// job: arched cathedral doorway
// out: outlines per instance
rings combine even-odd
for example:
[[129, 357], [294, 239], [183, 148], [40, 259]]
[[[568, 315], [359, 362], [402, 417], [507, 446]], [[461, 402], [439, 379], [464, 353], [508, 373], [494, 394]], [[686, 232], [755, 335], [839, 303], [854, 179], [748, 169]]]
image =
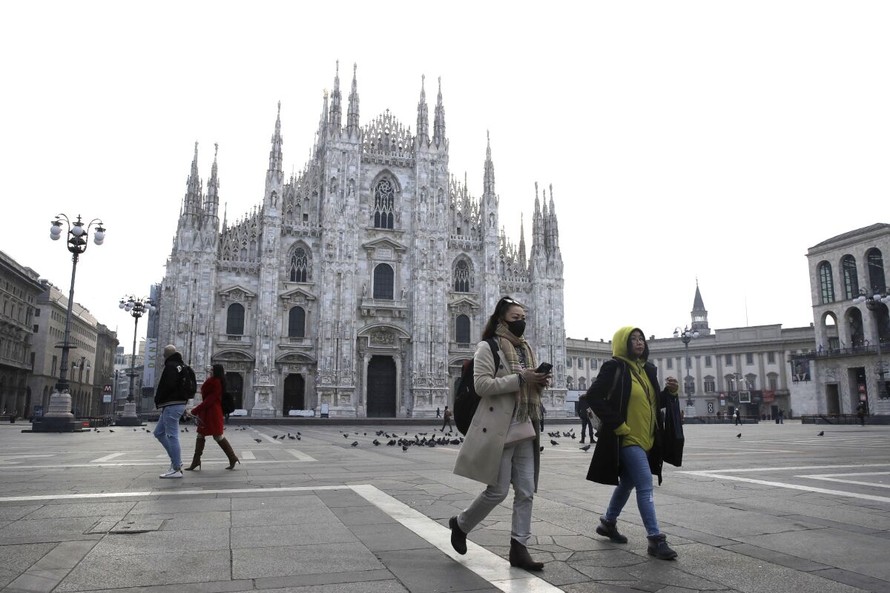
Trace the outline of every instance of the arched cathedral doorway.
[[372, 356], [368, 364], [367, 375], [367, 417], [384, 417], [391, 418], [396, 416], [397, 404], [397, 387], [396, 364], [391, 356]]
[[284, 387], [282, 409], [282, 415], [287, 417], [290, 410], [301, 410], [306, 409], [305, 402], [305, 378], [300, 374], [288, 374], [284, 382]]
[[225, 374], [226, 388], [227, 392], [232, 393], [236, 409], [244, 409], [243, 394], [243, 378], [241, 374], [236, 372], [228, 372]]

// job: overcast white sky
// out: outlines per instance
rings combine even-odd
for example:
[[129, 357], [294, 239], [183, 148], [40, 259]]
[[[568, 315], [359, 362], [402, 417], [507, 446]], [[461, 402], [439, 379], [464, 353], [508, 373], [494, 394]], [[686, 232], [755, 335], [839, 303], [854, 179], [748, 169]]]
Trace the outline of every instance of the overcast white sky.
[[116, 304], [126, 294], [144, 295], [163, 277], [196, 140], [201, 177], [207, 180], [217, 142], [222, 198], [232, 222], [261, 201], [278, 100], [281, 108], [286, 173], [303, 167], [313, 143], [325, 89], [331, 88], [338, 59], [345, 94], [357, 62], [362, 126], [387, 109], [414, 131], [422, 74], [432, 114], [437, 78], [441, 76], [452, 174], [467, 175], [472, 194], [481, 195], [486, 133], [490, 133], [503, 226], [517, 243], [521, 214], [530, 222], [536, 183], [553, 186], [565, 271], [566, 327], [568, 337], [609, 340], [617, 327], [632, 323], [661, 338], [688, 322], [697, 278], [713, 329], [775, 323], [794, 328], [812, 323], [806, 250], [829, 237], [885, 220], [890, 152], [890, 2], [809, 1], [681, 2], [337, 2], [324, 7], [295, 2], [81, 2], [8, 2], [0, 5], [0, 77], [0, 199], [6, 219], [0, 249], [68, 292], [72, 264], [62, 242], [49, 241], [49, 223], [58, 212], [103, 218], [108, 230], [105, 246], [91, 246], [78, 264], [75, 298], [105, 324], [118, 329], [121, 344], [131, 351], [133, 321]]

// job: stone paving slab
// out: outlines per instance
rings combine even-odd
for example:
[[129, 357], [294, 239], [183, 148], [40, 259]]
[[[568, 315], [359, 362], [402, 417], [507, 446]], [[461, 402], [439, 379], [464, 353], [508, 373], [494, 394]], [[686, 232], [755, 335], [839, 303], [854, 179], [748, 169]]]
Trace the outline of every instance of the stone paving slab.
[[[158, 444], [138, 433], [58, 435], [17, 433], [0, 426], [0, 450], [6, 451], [0, 481], [0, 592], [5, 593], [237, 593], [255, 591], [314, 593], [393, 593], [438, 591], [615, 592], [841, 593], [890, 591], [890, 565], [881, 554], [890, 535], [890, 493], [869, 484], [870, 472], [890, 472], [890, 426], [859, 433], [839, 427], [829, 440], [815, 438], [811, 427], [790, 423], [746, 428], [742, 441], [716, 426], [688, 426], [686, 467], [665, 470], [665, 483], [654, 490], [660, 523], [680, 557], [676, 562], [657, 561], [646, 554], [645, 533], [632, 497], [619, 522], [630, 542], [617, 545], [592, 533], [612, 489], [583, 480], [590, 457], [567, 438], [542, 453], [542, 482], [536, 495], [530, 551], [546, 565], [538, 576], [507, 566], [510, 523], [509, 498], [470, 534], [470, 553], [460, 557], [450, 547], [446, 520], [468, 504], [482, 487], [451, 473], [457, 447], [415, 448], [373, 447], [374, 428], [301, 427], [302, 440], [272, 441], [286, 427], [251, 427], [228, 435], [236, 450], [250, 452], [234, 472], [225, 471], [221, 457], [207, 456], [201, 470], [178, 480], [157, 480], [165, 462]], [[760, 480], [756, 483], [722, 480], [719, 472]], [[819, 475], [841, 476], [826, 489]], [[858, 474], [846, 483], [845, 471]]]

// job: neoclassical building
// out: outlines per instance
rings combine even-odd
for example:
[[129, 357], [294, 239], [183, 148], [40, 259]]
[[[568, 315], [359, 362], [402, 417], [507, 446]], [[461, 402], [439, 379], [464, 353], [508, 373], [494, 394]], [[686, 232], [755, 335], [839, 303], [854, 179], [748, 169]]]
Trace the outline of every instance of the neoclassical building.
[[[671, 374], [680, 380], [686, 418], [727, 416], [737, 409], [745, 417], [774, 418], [781, 409], [787, 417], [811, 413], [804, 396], [811, 377], [794, 364], [796, 357], [812, 351], [815, 343], [813, 327], [785, 328], [777, 324], [711, 330], [700, 289], [696, 285], [689, 321], [677, 329], [678, 333], [687, 327], [698, 334], [686, 344], [678, 337], [649, 335], [650, 361], [657, 366], [660, 380]], [[586, 390], [596, 377], [603, 362], [612, 357], [612, 343], [605, 339], [595, 341], [569, 338], [567, 342], [566, 381], [569, 403]]]
[[471, 357], [485, 323], [499, 297], [507, 293], [528, 306], [527, 334], [540, 359], [554, 362], [554, 385], [546, 394], [546, 406], [559, 415], [565, 407], [565, 343], [563, 300], [563, 270], [553, 192], [535, 188], [530, 247], [527, 252], [523, 228], [517, 246], [501, 229], [491, 144], [486, 147], [481, 196], [473, 197], [468, 183], [451, 174], [441, 82], [431, 120], [423, 81], [417, 108], [415, 132], [387, 111], [363, 124], [360, 119], [358, 86], [355, 71], [347, 101], [342, 98], [338, 72], [330, 95], [325, 94], [314, 149], [299, 173], [285, 177], [280, 103], [272, 137], [263, 200], [237, 222], [219, 221], [219, 174], [215, 156], [206, 188], [198, 173], [197, 144], [173, 246], [159, 293], [158, 344], [175, 343], [193, 368], [222, 363], [238, 405], [254, 416], [281, 416], [311, 410], [333, 416], [392, 417], [435, 415], [435, 410], [451, 403], [462, 360]]
[[797, 361], [801, 368], [812, 368], [815, 375], [807, 400], [810, 414], [853, 414], [860, 401], [866, 402], [871, 415], [890, 415], [890, 367], [887, 361], [890, 350], [890, 317], [887, 304], [881, 298], [887, 296], [888, 261], [884, 254], [890, 253], [890, 224], [879, 223], [830, 238], [810, 248], [807, 253], [810, 277], [816, 345], [813, 351], [799, 357]]
[[[110, 344], [116, 345], [116, 335], [98, 322], [88, 309], [75, 302], [72, 307], [70, 330], [70, 348], [68, 362], [67, 379], [71, 396], [72, 411], [77, 418], [98, 414], [99, 406], [97, 381], [104, 383], [107, 379], [107, 356], [106, 351]], [[51, 394], [59, 380], [61, 360], [59, 344], [64, 343], [68, 298], [55, 286], [46, 280], [40, 280], [44, 292], [37, 297], [34, 318], [34, 327], [32, 369], [28, 379], [29, 399], [28, 406], [29, 413], [35, 412], [34, 406], [42, 406], [43, 412], [47, 410]], [[101, 358], [97, 360], [97, 347], [100, 333], [102, 337]], [[96, 377], [97, 368], [101, 375]]]
[[3, 252], [0, 252], [0, 413], [7, 414], [27, 415], [30, 407], [30, 393], [27, 382], [30, 373], [34, 364], [35, 355], [34, 350], [35, 316], [39, 311], [36, 306], [38, 297], [43, 291], [38, 274], [33, 270], [20, 264]]

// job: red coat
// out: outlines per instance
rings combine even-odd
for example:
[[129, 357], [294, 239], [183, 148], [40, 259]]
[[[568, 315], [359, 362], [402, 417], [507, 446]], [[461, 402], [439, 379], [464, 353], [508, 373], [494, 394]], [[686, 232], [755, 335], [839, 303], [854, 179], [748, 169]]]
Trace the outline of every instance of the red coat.
[[191, 410], [191, 414], [199, 418], [197, 433], [203, 436], [215, 436], [222, 435], [224, 430], [222, 406], [221, 404], [222, 388], [221, 381], [215, 377], [210, 377], [201, 385], [200, 389], [202, 396], [202, 402], [196, 406]]

